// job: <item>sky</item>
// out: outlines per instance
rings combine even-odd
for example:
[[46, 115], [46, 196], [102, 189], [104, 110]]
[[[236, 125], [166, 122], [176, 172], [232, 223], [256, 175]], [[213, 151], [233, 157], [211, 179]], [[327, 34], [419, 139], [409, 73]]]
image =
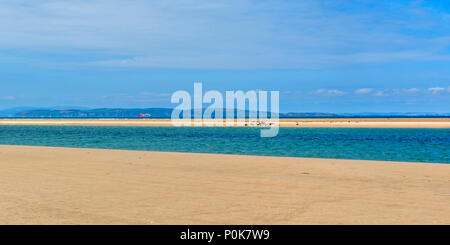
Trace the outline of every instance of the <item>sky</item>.
[[394, 1], [366, 0], [307, 0], [303, 1], [285, 0], [216, 0], [154, 1], [134, 0], [84, 0], [50, 1], [0, 0], [0, 109], [16, 107], [51, 107], [55, 106], [144, 108], [155, 107], [174, 107], [170, 102], [170, 95], [177, 90], [193, 91], [193, 82], [202, 82], [205, 90], [217, 90], [224, 93], [228, 90], [257, 90], [280, 91], [280, 112], [425, 112], [450, 113], [450, 2], [437, 0]]

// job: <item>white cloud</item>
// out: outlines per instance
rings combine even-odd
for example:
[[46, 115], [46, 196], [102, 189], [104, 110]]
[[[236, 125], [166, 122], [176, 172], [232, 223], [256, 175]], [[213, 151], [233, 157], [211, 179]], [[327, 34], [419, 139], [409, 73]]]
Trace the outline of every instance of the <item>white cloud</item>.
[[[152, 1], [136, 0], [131, 2], [114, 0], [101, 0], [83, 1], [79, 0], [57, 1], [46, 0], [34, 1], [17, 0], [13, 1], [0, 1], [0, 50], [24, 50], [36, 52], [52, 52], [60, 54], [77, 54], [89, 52], [93, 58], [85, 63], [90, 65], [107, 66], [191, 68], [311, 68], [366, 62], [385, 62], [403, 60], [450, 60], [450, 56], [441, 52], [448, 44], [448, 31], [444, 28], [450, 21], [447, 17], [439, 22], [425, 13], [434, 12], [433, 16], [440, 16], [439, 12], [416, 4], [413, 11], [409, 4], [395, 5], [381, 2], [368, 9], [365, 1], [339, 1], [339, 5], [329, 1], [291, 1], [281, 2], [242, 0], [220, 0], [212, 2], [205, 0], [169, 1], [156, 0]], [[433, 30], [438, 33], [432, 37], [411, 34], [411, 28], [422, 30]], [[358, 9], [361, 11], [349, 11], [344, 9]]]
[[316, 92], [316, 94], [320, 94], [333, 95], [343, 95], [346, 93], [344, 92], [339, 90], [333, 89], [329, 90], [325, 89], [318, 89]]
[[420, 91], [419, 89], [415, 88], [409, 88], [411, 89], [407, 89], [406, 92], [411, 93], [416, 93]]
[[358, 94], [367, 94], [372, 92], [374, 90], [371, 88], [363, 88], [356, 90], [355, 93]]
[[106, 96], [103, 96], [102, 99], [107, 100], [114, 100], [118, 101], [125, 100], [137, 102], [150, 102], [165, 101], [169, 101], [170, 99], [171, 94], [169, 93], [165, 93], [145, 92], [141, 92], [137, 94], [118, 93]]
[[435, 94], [441, 91], [445, 90], [445, 88], [439, 87], [431, 87], [433, 88], [428, 88], [428, 92], [429, 91], [434, 94]]
[[[375, 90], [372, 88], [361, 88], [354, 91], [354, 94], [359, 95], [372, 94], [370, 95], [377, 96], [383, 96], [404, 95], [410, 95], [415, 94], [420, 92], [421, 90], [417, 88], [401, 89], [389, 89]], [[332, 89], [319, 89], [315, 91], [316, 94], [337, 95], [344, 95], [351, 94], [350, 92]], [[433, 93], [444, 90], [442, 89], [444, 88], [440, 88], [436, 87], [438, 88], [433, 88], [427, 89]], [[448, 90], [450, 91], [450, 86]]]

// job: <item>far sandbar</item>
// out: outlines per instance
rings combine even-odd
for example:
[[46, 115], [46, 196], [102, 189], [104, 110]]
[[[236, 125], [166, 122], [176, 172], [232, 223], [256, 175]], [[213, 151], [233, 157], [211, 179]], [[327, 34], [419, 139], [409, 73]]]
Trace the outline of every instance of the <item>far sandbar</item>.
[[[391, 128], [450, 128], [450, 118], [319, 118], [310, 119], [303, 118], [301, 119], [280, 119], [279, 126], [284, 127], [368, 127]], [[174, 126], [173, 122], [169, 119], [0, 119], [0, 125], [70, 125], [93, 126]], [[209, 121], [205, 121], [204, 126], [217, 126], [218, 120], [210, 120]], [[247, 122], [246, 126], [258, 126], [258, 125]]]

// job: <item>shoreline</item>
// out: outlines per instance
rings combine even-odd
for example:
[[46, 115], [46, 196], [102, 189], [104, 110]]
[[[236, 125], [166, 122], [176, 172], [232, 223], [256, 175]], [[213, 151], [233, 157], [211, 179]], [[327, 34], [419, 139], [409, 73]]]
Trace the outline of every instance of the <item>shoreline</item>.
[[302, 158], [160, 152], [49, 147], [0, 145], [0, 224], [7, 224], [446, 224], [450, 224], [450, 189], [449, 185], [450, 165], [429, 163]]
[[[391, 128], [450, 128], [450, 118], [350, 118], [346, 119], [340, 118], [303, 119], [280, 119], [279, 124], [280, 127], [344, 127]], [[174, 126], [170, 119], [0, 119], [0, 125], [63, 125], [86, 126]], [[204, 122], [203, 126], [216, 126], [217, 120], [209, 120]], [[255, 125], [247, 124], [248, 127], [260, 127]]]
[[333, 161], [331, 160], [346, 161], [364, 161], [369, 162], [392, 163], [409, 164], [409, 163], [432, 164], [445, 164], [450, 165], [450, 163], [444, 162], [406, 161], [382, 160], [359, 159], [343, 158], [329, 158], [315, 157], [293, 156], [288, 156], [266, 155], [252, 155], [248, 154], [228, 153], [220, 153], [198, 152], [170, 151], [144, 150], [122, 149], [101, 148], [81, 147], [55, 146], [36, 145], [4, 144], [0, 144], [0, 147], [37, 147], [48, 148], [63, 149], [86, 150], [108, 150], [115, 151], [136, 152], [165, 153], [170, 154], [174, 153], [175, 154], [179, 153], [182, 154], [198, 154], [202, 155], [225, 156], [238, 156], [261, 157], [278, 158], [282, 159], [285, 158], [289, 159], [291, 158], [298, 159], [302, 159], [309, 160], [307, 159], [318, 160], [326, 160]]

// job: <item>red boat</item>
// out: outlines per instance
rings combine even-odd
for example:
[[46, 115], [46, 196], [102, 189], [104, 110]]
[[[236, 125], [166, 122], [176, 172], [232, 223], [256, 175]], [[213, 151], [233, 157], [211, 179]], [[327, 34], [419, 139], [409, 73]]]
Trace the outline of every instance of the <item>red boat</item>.
[[145, 113], [141, 113], [137, 116], [140, 118], [147, 118], [151, 117], [151, 115], [147, 113], [143, 114]]

